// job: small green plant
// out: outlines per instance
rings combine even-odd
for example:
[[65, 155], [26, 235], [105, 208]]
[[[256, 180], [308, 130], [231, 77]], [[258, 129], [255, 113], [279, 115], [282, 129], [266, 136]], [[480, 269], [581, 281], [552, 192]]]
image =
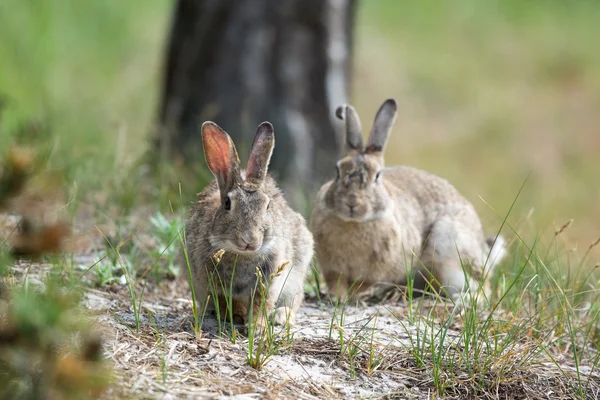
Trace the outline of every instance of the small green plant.
[[366, 331], [372, 321], [376, 318], [377, 314], [374, 314], [366, 320], [354, 334], [350, 335], [346, 343], [340, 349], [340, 355], [342, 360], [347, 356], [349, 364], [352, 379], [356, 377], [359, 365], [357, 362], [357, 358], [366, 354], [369, 354], [372, 350]]
[[[348, 303], [356, 294], [359, 288], [359, 284], [355, 281], [348, 289], [346, 295], [342, 298], [333, 298], [329, 295], [329, 302], [333, 309], [332, 315], [329, 327], [329, 332], [328, 339], [332, 341], [334, 329], [338, 329], [338, 336], [340, 344], [340, 348], [343, 348], [344, 342], [344, 332], [343, 330], [345, 313]], [[342, 279], [341, 274], [338, 279]]]
[[[188, 282], [191, 292], [192, 309], [193, 319], [193, 330], [197, 338], [200, 338], [202, 334], [202, 325], [206, 311], [210, 301], [210, 297], [206, 299], [203, 305], [203, 312], [201, 318], [198, 311], [198, 305], [195, 291], [191, 266], [187, 249], [185, 230], [185, 217], [183, 213], [184, 208], [180, 207], [181, 213], [178, 217], [180, 229], [178, 229], [176, 237], [179, 243], [179, 247], [181, 258], [187, 272]], [[183, 205], [183, 197], [181, 184], [178, 185], [180, 203]], [[173, 205], [169, 203], [170, 211], [175, 215]]]
[[160, 361], [161, 383], [165, 386], [167, 379], [169, 366], [167, 357], [168, 355], [168, 350], [166, 346], [167, 328], [165, 318], [165, 323], [161, 330], [159, 328], [153, 314], [150, 310], [146, 310], [149, 320], [150, 324], [154, 331], [154, 333], [157, 338], [157, 347], [160, 349], [159, 354]]
[[[209, 295], [207, 302], [211, 299], [215, 313], [218, 326], [218, 335], [224, 334], [224, 328], [222, 324], [223, 320], [228, 319], [230, 324], [229, 340], [233, 343], [235, 343], [237, 336], [233, 320], [233, 298], [231, 286], [233, 282], [233, 273], [229, 279], [231, 283], [228, 288], [224, 280], [220, 276], [218, 268], [225, 251], [221, 249], [210, 258], [213, 265], [212, 269], [207, 272]], [[237, 256], [233, 269], [235, 273], [235, 266], [237, 263]]]
[[368, 348], [368, 351], [365, 369], [367, 374], [367, 375], [371, 376], [378, 372], [387, 357], [386, 353], [390, 347], [391, 340], [387, 345], [378, 350], [379, 344], [375, 342], [375, 334], [377, 330], [377, 318], [379, 314], [376, 314], [373, 322], [373, 326], [369, 328], [370, 332], [370, 337], [367, 344]]
[[120, 246], [114, 247], [112, 243], [108, 240], [104, 234], [100, 231], [108, 247], [110, 247], [110, 257], [114, 257], [115, 263], [118, 263], [125, 281], [127, 287], [135, 321], [135, 333], [139, 332], [141, 324], [141, 307], [144, 293], [147, 281], [145, 279], [140, 293], [138, 297], [135, 289], [136, 283], [136, 273], [135, 269], [130, 262], [122, 257], [119, 251]]
[[[233, 304], [233, 284], [238, 258], [237, 254], [233, 262], [233, 266], [229, 280], [229, 287], [227, 287], [226, 281], [222, 280], [218, 268], [224, 253], [226, 253], [222, 250], [219, 250], [211, 259], [213, 266], [213, 270], [208, 274], [209, 282], [209, 290], [214, 300], [219, 327], [219, 334], [222, 334], [221, 324], [220, 319], [223, 318], [229, 320], [229, 340], [235, 344], [237, 337], [237, 330], [235, 327]], [[221, 315], [222, 310], [220, 301], [225, 300], [225, 315]]]
[[101, 262], [98, 258], [94, 264], [96, 264], [95, 270], [96, 282], [97, 286], [104, 286], [109, 284], [113, 282], [117, 282], [120, 280], [118, 274], [121, 270], [111, 262]]
[[308, 296], [315, 297], [320, 304], [321, 301], [321, 296], [323, 281], [323, 277], [319, 269], [316, 264], [312, 264], [310, 271], [310, 275], [305, 283], [305, 292]]
[[150, 256], [154, 262], [152, 272], [158, 281], [163, 276], [170, 278], [174, 278], [180, 276], [181, 269], [178, 263], [179, 251], [178, 247], [174, 245], [175, 240], [179, 237], [183, 226], [177, 218], [170, 221], [161, 213], [157, 212], [150, 220], [152, 227], [152, 235], [156, 242], [150, 251]]
[[95, 274], [97, 286], [104, 286], [115, 282], [123, 285], [127, 285], [127, 280], [126, 275], [131, 276], [135, 276], [136, 274], [135, 268], [129, 258], [122, 258], [114, 256], [110, 257], [96, 258], [93, 264], [94, 266], [93, 270]]
[[[251, 297], [248, 319], [248, 344], [246, 356], [247, 362], [253, 369], [260, 370], [271, 358], [271, 357], [279, 352], [282, 346], [291, 345], [293, 338], [293, 333], [291, 333], [289, 321], [290, 315], [286, 315], [286, 323], [278, 329], [271, 318], [267, 304], [267, 296], [269, 293], [269, 283], [265, 283], [265, 279], [257, 266], [256, 271], [257, 280], [255, 289]], [[282, 274], [285, 264], [279, 266], [277, 271], [273, 273], [268, 282], [272, 282], [273, 278]]]

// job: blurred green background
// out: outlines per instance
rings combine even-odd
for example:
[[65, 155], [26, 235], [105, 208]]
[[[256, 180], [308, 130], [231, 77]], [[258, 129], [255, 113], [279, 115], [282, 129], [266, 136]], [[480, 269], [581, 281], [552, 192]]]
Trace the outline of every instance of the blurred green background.
[[[410, 164], [432, 171], [450, 180], [473, 202], [491, 231], [502, 222], [492, 209], [505, 214], [529, 173], [530, 175], [511, 218], [516, 221], [534, 209], [533, 220], [539, 229], [548, 231], [574, 217], [575, 222], [569, 234], [573, 244], [585, 249], [600, 233], [600, 156], [600, 57], [597, 40], [600, 36], [600, 3], [592, 1], [484, 1], [480, 0], [432, 1], [361, 0], [356, 20], [352, 100], [367, 127], [383, 99], [395, 96], [401, 109], [386, 155], [388, 164]], [[76, 184], [82, 193], [120, 188], [117, 183], [131, 178], [129, 170], [148, 148], [144, 140], [152, 131], [159, 90], [162, 60], [166, 44], [173, 1], [161, 0], [97, 1], [3, 0], [0, 4], [0, 94], [6, 107], [0, 122], [0, 149], [25, 140], [24, 135], [47, 150], [48, 167], [64, 171], [67, 184]], [[130, 189], [129, 206], [136, 206], [135, 185], [122, 184]], [[23, 129], [39, 120], [41, 129]]]

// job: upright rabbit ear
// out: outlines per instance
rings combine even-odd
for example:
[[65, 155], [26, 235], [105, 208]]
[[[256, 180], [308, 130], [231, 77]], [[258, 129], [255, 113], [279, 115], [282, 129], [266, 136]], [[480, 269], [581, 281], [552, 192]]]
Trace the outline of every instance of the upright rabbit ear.
[[345, 131], [346, 141], [348, 152], [353, 150], [361, 152], [363, 148], [362, 130], [359, 116], [353, 107], [349, 105], [341, 105], [336, 110], [335, 114], [338, 119], [345, 121]]
[[395, 99], [387, 99], [377, 112], [371, 132], [369, 136], [365, 152], [368, 153], [382, 152], [388, 139], [391, 128], [395, 120], [397, 109], [397, 105]]
[[229, 192], [239, 178], [239, 158], [234, 143], [228, 134], [214, 122], [208, 121], [203, 124], [201, 129], [205, 158], [209, 168], [217, 180], [221, 193], [225, 194]]
[[248, 162], [246, 173], [246, 182], [251, 184], [260, 186], [266, 177], [268, 167], [275, 143], [274, 129], [271, 123], [267, 122], [263, 122], [258, 127], [252, 146]]

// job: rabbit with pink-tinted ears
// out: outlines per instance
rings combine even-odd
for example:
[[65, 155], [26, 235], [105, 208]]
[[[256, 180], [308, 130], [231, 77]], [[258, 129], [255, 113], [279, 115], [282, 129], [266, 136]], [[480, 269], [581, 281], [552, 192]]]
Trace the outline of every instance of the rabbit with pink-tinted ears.
[[330, 293], [343, 298], [351, 287], [362, 291], [380, 283], [406, 284], [408, 274], [414, 274], [416, 286], [424, 287], [428, 281], [433, 287], [453, 296], [468, 288], [475, 289], [505, 254], [503, 237], [485, 238], [480, 220], [474, 208], [447, 180], [427, 172], [408, 166], [384, 167], [383, 152], [397, 112], [396, 101], [389, 99], [383, 103], [376, 115], [366, 146], [363, 143], [360, 120], [355, 110], [349, 105], [340, 106], [336, 111], [336, 117], [345, 121], [346, 155], [337, 162], [335, 178], [322, 186], [317, 196], [312, 215], [311, 226], [315, 241], [316, 258], [323, 271]]
[[201, 304], [208, 300], [208, 310], [214, 309], [214, 303], [218, 302], [221, 316], [229, 315], [223, 310], [231, 295], [233, 320], [247, 322], [253, 297], [253, 314], [257, 322], [264, 323], [264, 313], [259, 308], [263, 305], [276, 324], [294, 324], [297, 311], [304, 297], [303, 285], [313, 254], [313, 240], [303, 217], [289, 207], [272, 177], [266, 173], [275, 143], [273, 126], [267, 121], [259, 125], [251, 150], [246, 171], [240, 170], [240, 163], [234, 143], [228, 134], [213, 122], [205, 122], [202, 126], [202, 136], [205, 156], [208, 166], [215, 178], [198, 196], [198, 201], [192, 208], [186, 227], [186, 246], [193, 277], [193, 283], [196, 299]]

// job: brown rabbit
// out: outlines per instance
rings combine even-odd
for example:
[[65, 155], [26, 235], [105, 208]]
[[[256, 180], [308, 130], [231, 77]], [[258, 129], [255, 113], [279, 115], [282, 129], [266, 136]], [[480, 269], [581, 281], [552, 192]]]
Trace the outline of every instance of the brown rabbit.
[[389, 99], [383, 103], [377, 114], [366, 147], [363, 142], [359, 117], [351, 105], [341, 106], [336, 110], [336, 116], [346, 122], [347, 155], [337, 162], [336, 177], [322, 186], [313, 209], [311, 225], [316, 244], [316, 255], [330, 291], [338, 297], [343, 297], [352, 285], [364, 290], [378, 283], [405, 284], [408, 276], [415, 269], [416, 285], [425, 286], [424, 280], [452, 295], [466, 289], [467, 281], [463, 268], [467, 271], [470, 287], [476, 287], [485, 267], [489, 270], [501, 260], [505, 253], [503, 237], [485, 239], [478, 215], [473, 206], [446, 180], [427, 172], [408, 166], [384, 167], [383, 151], [397, 111], [396, 101]]
[[[247, 322], [251, 298], [254, 296], [253, 316], [258, 317], [262, 300], [276, 324], [295, 323], [296, 312], [304, 297], [303, 285], [313, 254], [313, 239], [302, 216], [289, 207], [267, 170], [274, 146], [274, 133], [272, 125], [266, 121], [259, 125], [251, 150], [246, 171], [240, 171], [240, 163], [235, 146], [229, 135], [213, 122], [205, 122], [202, 126], [202, 137], [206, 161], [215, 178], [198, 196], [199, 200], [191, 209], [191, 214], [186, 226], [186, 245], [193, 276], [193, 283], [196, 299], [202, 303], [211, 295], [210, 284], [216, 290], [220, 309], [226, 305], [226, 292], [231, 288], [233, 314], [235, 318]], [[260, 295], [260, 285], [257, 279], [257, 267], [263, 284], [268, 291], [263, 299]], [[209, 309], [214, 309], [215, 298], [208, 303]], [[213, 256], [222, 250], [218, 263]], [[261, 316], [258, 322], [265, 323]]]

